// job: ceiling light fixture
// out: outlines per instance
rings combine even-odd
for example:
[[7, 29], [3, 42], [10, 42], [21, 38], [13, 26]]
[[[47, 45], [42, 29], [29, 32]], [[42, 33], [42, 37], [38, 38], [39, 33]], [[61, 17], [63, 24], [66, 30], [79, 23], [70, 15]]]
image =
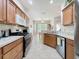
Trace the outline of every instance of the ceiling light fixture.
[[29, 4], [31, 4], [32, 6], [32, 3], [33, 5], [32, 0], [28, 0]]
[[53, 4], [53, 0], [50, 0], [50, 4]]

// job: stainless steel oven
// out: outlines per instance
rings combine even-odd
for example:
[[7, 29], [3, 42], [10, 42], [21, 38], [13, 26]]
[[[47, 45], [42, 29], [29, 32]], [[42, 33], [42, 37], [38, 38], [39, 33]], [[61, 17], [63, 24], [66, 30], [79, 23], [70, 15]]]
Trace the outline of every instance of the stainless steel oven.
[[29, 50], [30, 50], [31, 44], [31, 34], [28, 34], [24, 36], [24, 43], [25, 41], [24, 48], [24, 57], [27, 55]]
[[65, 59], [66, 51], [66, 39], [62, 37], [58, 36], [57, 39], [57, 45], [56, 49], [59, 54]]

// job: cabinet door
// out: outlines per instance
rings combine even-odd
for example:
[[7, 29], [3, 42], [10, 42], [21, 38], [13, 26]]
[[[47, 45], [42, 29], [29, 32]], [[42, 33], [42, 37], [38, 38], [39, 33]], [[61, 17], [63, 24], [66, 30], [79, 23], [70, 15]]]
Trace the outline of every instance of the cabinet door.
[[73, 20], [75, 23], [75, 3], [73, 3]]
[[[21, 43], [15, 47], [11, 50], [5, 54], [3, 55], [3, 59], [15, 59], [16, 57], [16, 55], [17, 57], [22, 50], [23, 52], [23, 43]], [[24, 55], [19, 55], [22, 57]]]
[[44, 44], [50, 44], [48, 43], [49, 41], [49, 36], [46, 34], [44, 34]]
[[74, 59], [74, 48], [73, 43], [72, 45], [70, 41], [69, 44], [67, 41], [66, 48], [66, 59]]
[[24, 20], [24, 14], [21, 10], [21, 16]]
[[3, 47], [3, 54], [5, 54], [16, 46], [23, 41], [22, 38], [10, 44]]
[[25, 14], [25, 18], [24, 16], [25, 20], [28, 20], [28, 18]]
[[6, 0], [0, 0], [0, 21], [2, 22], [6, 22]]
[[14, 4], [9, 0], [7, 0], [7, 22], [11, 24], [15, 24], [15, 11], [16, 13], [15, 8], [16, 8]]
[[68, 7], [64, 9], [63, 14], [63, 25], [71, 25], [73, 22], [73, 5], [72, 5], [68, 6]]
[[57, 44], [56, 36], [54, 35], [50, 35], [50, 38], [49, 42], [51, 47], [56, 48], [56, 42]]
[[56, 41], [56, 36], [48, 34], [46, 35], [45, 35], [44, 39], [44, 43], [54, 48], [56, 48], [56, 43], [57, 39]]
[[16, 59], [22, 59], [23, 54], [22, 50], [15, 58]]
[[0, 59], [2, 59], [2, 49], [0, 47]]
[[16, 8], [16, 15], [17, 13], [20, 17], [21, 16], [21, 12], [19, 8]]
[[48, 37], [48, 42], [47, 42], [49, 46], [54, 47], [52, 48], [56, 48], [56, 36], [54, 35], [49, 34], [48, 36], [49, 38]]

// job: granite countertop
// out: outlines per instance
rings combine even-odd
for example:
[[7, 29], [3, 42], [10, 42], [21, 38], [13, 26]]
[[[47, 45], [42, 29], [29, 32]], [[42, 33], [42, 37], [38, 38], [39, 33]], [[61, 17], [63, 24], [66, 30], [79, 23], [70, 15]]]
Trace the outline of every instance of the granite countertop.
[[49, 32], [46, 31], [41, 33], [53, 34], [56, 35], [69, 39], [74, 40], [74, 35], [69, 34], [60, 32], [61, 33]]
[[13, 42], [23, 37], [24, 36], [10, 36], [8, 37], [0, 38], [0, 48]]

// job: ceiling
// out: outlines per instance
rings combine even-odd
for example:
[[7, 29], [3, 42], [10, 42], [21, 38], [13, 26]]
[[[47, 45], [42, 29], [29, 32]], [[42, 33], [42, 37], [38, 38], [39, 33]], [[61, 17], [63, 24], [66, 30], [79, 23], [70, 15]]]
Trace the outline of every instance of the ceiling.
[[40, 19], [44, 20], [48, 19], [46, 20], [52, 19], [57, 16], [61, 14], [61, 7], [64, 3], [65, 0], [53, 0], [53, 4], [48, 3], [51, 1], [49, 0], [33, 0], [32, 1], [32, 4], [29, 3], [29, 1], [31, 1], [31, 0], [19, 0], [17, 1], [21, 1], [20, 2], [23, 6], [25, 9], [25, 10], [31, 17], [32, 18], [35, 20], [42, 20]]

